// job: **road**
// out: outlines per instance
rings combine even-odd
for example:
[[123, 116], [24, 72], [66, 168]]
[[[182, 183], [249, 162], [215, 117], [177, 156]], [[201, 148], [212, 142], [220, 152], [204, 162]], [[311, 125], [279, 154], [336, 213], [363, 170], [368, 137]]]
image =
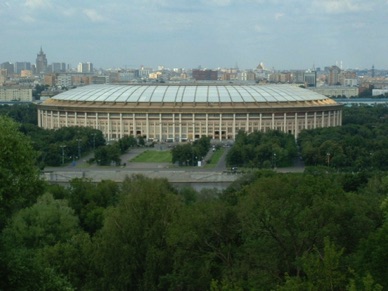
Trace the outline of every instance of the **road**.
[[[77, 161], [74, 165], [70, 165], [63, 167], [49, 167], [45, 169], [43, 176], [47, 181], [64, 183], [74, 178], [87, 178], [93, 181], [110, 180], [119, 182], [124, 180], [126, 176], [134, 174], [141, 174], [153, 178], [165, 178], [174, 183], [231, 183], [241, 175], [228, 172], [226, 166], [226, 156], [230, 148], [225, 146], [225, 151], [214, 168], [194, 167], [179, 167], [170, 163], [134, 163], [129, 161], [149, 148], [136, 148], [125, 154], [120, 158], [126, 166], [100, 166], [86, 163], [93, 155], [83, 157], [82, 161]], [[304, 165], [299, 160], [295, 160], [295, 166], [288, 168], [279, 168], [275, 170], [278, 172], [304, 172]], [[205, 159], [206, 160], [212, 156], [212, 149]], [[162, 147], [161, 150], [170, 150], [166, 147]]]

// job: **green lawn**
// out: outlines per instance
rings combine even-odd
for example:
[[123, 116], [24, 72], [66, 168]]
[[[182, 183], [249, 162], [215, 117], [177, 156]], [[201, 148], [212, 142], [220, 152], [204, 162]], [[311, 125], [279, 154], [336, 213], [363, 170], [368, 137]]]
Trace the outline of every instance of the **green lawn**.
[[213, 154], [211, 158], [210, 162], [205, 165], [205, 168], [212, 168], [216, 166], [219, 160], [223, 154], [225, 150], [224, 148], [218, 148]]
[[160, 163], [171, 163], [172, 161], [172, 155], [171, 151], [165, 151], [147, 150], [142, 153], [130, 161], [131, 162]]

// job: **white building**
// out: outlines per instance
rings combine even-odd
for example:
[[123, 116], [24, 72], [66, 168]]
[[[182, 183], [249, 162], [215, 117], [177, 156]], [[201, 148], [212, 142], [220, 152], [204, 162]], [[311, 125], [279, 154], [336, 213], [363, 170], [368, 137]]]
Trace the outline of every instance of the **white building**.
[[388, 88], [384, 88], [386, 89], [372, 89], [372, 96], [378, 96], [386, 94], [388, 94]]
[[5, 102], [17, 101], [28, 102], [32, 102], [33, 100], [32, 93], [32, 89], [25, 88], [7, 87], [4, 87], [0, 88], [0, 101]]
[[323, 95], [329, 97], [344, 97], [348, 98], [353, 97], [357, 97], [359, 93], [359, 91], [358, 87], [354, 87], [336, 86], [323, 86], [321, 87], [309, 87], [308, 89], [312, 91]]
[[358, 79], [352, 78], [354, 79], [344, 79], [344, 86], [353, 87], [359, 86], [358, 85]]
[[89, 62], [85, 62], [87, 63], [79, 63], [77, 67], [77, 72], [82, 73], [92, 73], [93, 71], [93, 64]]
[[70, 88], [73, 84], [72, 83], [72, 79], [71, 75], [67, 75], [63, 74], [57, 76], [57, 81], [56, 85], [62, 87]]

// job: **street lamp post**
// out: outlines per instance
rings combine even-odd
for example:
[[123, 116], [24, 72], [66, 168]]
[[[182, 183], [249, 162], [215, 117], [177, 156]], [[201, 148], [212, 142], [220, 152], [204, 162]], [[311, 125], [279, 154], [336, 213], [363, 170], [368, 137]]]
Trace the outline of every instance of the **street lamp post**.
[[65, 149], [66, 145], [61, 145], [60, 147], [62, 150], [62, 165], [64, 165], [64, 147]]

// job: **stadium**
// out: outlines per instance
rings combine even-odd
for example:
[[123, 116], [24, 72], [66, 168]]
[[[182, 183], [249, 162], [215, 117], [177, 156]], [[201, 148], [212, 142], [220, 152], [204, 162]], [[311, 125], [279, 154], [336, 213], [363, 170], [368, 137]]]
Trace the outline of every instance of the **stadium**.
[[92, 85], [76, 88], [57, 95], [38, 105], [38, 118], [39, 126], [46, 129], [53, 129], [71, 126], [90, 127], [101, 130], [108, 141], [131, 135], [136, 136], [141, 136], [150, 141], [180, 142], [197, 139], [204, 135], [220, 141], [233, 140], [240, 129], [246, 132], [276, 130], [292, 134], [297, 138], [299, 133], [304, 129], [337, 126], [342, 125], [342, 105], [323, 95], [296, 86], [286, 85], [247, 85], [193, 84], [181, 85], [163, 84], [159, 85]]

